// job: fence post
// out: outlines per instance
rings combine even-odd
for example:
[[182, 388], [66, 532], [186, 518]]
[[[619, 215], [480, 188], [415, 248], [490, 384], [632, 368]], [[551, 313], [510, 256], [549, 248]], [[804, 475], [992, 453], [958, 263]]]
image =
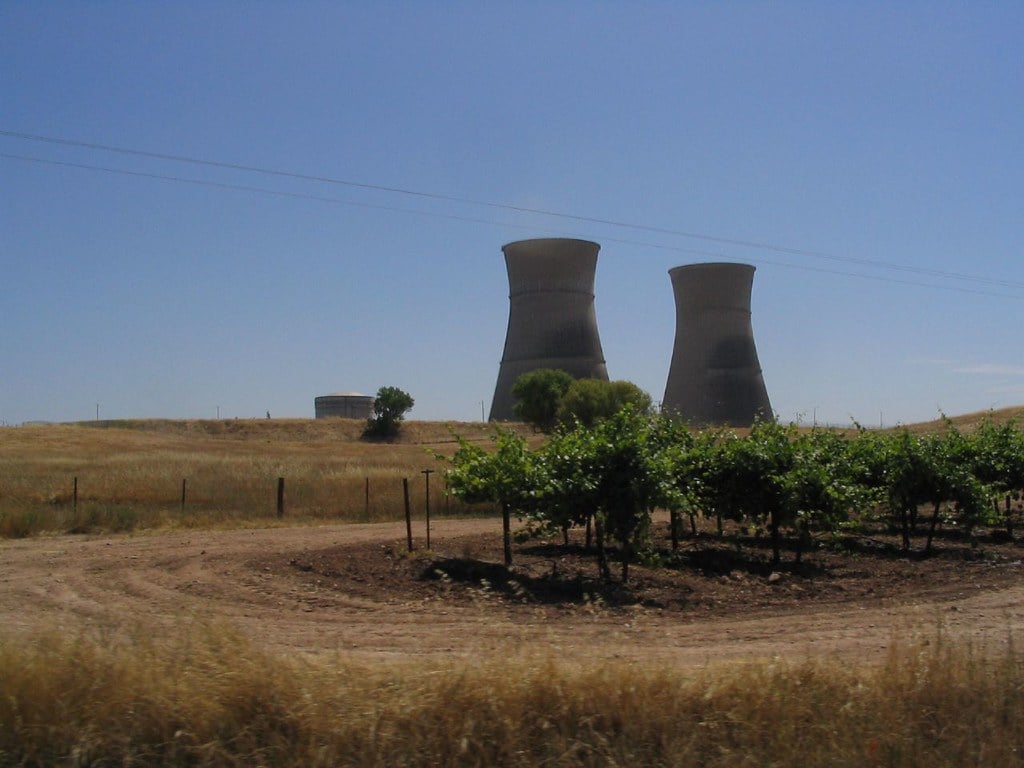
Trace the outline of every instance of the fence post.
[[78, 479], [75, 475], [73, 482], [73, 512], [77, 514], [78, 502]]
[[450, 498], [451, 495], [448, 483], [448, 470], [445, 470], [444, 475], [444, 485], [445, 507], [445, 514], [450, 517], [451, 513]]
[[187, 482], [185, 478], [182, 479], [181, 496], [181, 511], [184, 512], [186, 503], [186, 486]]
[[426, 494], [425, 508], [426, 528], [426, 547], [428, 551], [431, 549], [430, 536], [430, 487], [429, 476], [436, 470], [426, 469], [421, 471], [425, 475], [426, 485]]
[[413, 545], [411, 519], [411, 512], [409, 494], [408, 479], [403, 477], [403, 485], [404, 505], [406, 525], [408, 549], [409, 553], [413, 551]]
[[366, 521], [369, 521], [370, 495], [369, 484], [369, 480], [368, 475], [365, 479], [365, 504], [364, 517]]
[[277, 516], [280, 518], [284, 516], [284, 495], [285, 477], [278, 477], [277, 496]]

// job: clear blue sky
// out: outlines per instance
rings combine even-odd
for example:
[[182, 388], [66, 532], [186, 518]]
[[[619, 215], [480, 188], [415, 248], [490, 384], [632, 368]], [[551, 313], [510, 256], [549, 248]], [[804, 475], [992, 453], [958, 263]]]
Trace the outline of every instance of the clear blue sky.
[[[732, 260], [756, 264], [752, 308], [755, 337], [769, 395], [780, 419], [891, 424], [1024, 403], [1024, 258], [1024, 4], [1013, 2], [517, 2], [160, 2], [0, 2], [0, 151], [0, 166], [0, 421], [73, 420], [100, 418], [312, 416], [315, 395], [396, 385], [415, 395], [411, 418], [473, 420], [491, 403], [509, 308], [501, 245], [526, 237], [566, 235], [600, 242], [595, 308], [610, 376], [634, 381], [661, 400], [671, 355], [675, 313], [667, 269], [695, 261]], [[14, 132], [524, 207], [773, 246], [755, 247], [437, 199], [30, 140]], [[201, 181], [202, 185], [94, 168]]]

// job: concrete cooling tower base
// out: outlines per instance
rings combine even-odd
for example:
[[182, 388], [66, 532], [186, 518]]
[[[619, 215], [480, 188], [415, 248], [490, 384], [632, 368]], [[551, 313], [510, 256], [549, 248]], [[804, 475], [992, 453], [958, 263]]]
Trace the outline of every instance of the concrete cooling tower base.
[[676, 310], [676, 333], [671, 365], [662, 406], [664, 412], [674, 415], [695, 426], [715, 425], [748, 427], [757, 419], [772, 419], [773, 415], [755, 346], [751, 321], [750, 302], [754, 267], [746, 264], [709, 263], [677, 267], [669, 271], [675, 296]]
[[599, 337], [594, 306], [594, 284], [599, 244], [588, 241], [560, 238], [514, 241], [503, 247], [510, 286], [510, 310], [505, 344], [489, 420], [515, 420], [512, 386], [523, 373], [548, 368], [563, 370], [576, 378], [609, 379]]

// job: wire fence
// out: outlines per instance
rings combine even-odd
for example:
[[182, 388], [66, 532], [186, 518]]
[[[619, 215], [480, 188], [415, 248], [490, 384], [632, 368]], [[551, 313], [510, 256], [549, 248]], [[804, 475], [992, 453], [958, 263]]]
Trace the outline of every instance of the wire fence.
[[349, 523], [399, 521], [410, 516], [418, 518], [433, 516], [479, 516], [500, 513], [494, 505], [466, 504], [449, 493], [444, 473], [431, 471], [417, 476], [323, 478], [275, 476], [215, 478], [208, 476], [186, 477], [127, 487], [122, 478], [112, 478], [99, 474], [72, 476], [29, 498], [0, 497], [0, 536], [17, 537], [44, 531], [79, 532], [120, 531], [170, 524], [195, 527], [220, 521], [269, 519], [290, 520], [317, 519]]

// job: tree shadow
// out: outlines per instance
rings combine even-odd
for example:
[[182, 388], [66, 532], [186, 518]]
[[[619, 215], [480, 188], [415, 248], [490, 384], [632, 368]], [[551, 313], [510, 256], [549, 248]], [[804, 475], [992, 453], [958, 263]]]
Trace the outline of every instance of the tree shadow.
[[[560, 542], [550, 541], [541, 541], [541, 542], [520, 546], [519, 551], [524, 555], [548, 558], [555, 558], [570, 556], [583, 558], [596, 557], [596, 549], [592, 547], [588, 549], [585, 545], [571, 541], [568, 545]], [[614, 551], [614, 547], [609, 547], [608, 552]]]
[[769, 577], [774, 571], [805, 577], [820, 577], [829, 573], [825, 567], [805, 557], [798, 564], [790, 554], [777, 564], [772, 564], [770, 543], [766, 545], [759, 539], [739, 546], [725, 546], [696, 547], [677, 550], [669, 555], [667, 566], [677, 571], [694, 571], [706, 576], [721, 576], [739, 572], [752, 576]]
[[919, 529], [910, 539], [910, 548], [904, 551], [898, 532], [889, 534], [893, 540], [886, 540], [868, 535], [847, 535], [829, 542], [827, 546], [846, 555], [889, 560], [903, 560], [918, 561], [930, 559], [949, 560], [982, 560], [990, 556], [979, 543], [1003, 544], [1007, 537], [997, 530], [983, 534], [979, 533], [972, 539], [962, 531], [941, 529], [935, 532], [930, 553], [925, 551], [927, 532]]
[[576, 572], [564, 576], [554, 568], [550, 574], [536, 576], [507, 567], [503, 564], [466, 557], [437, 560], [425, 567], [420, 576], [422, 580], [444, 581], [483, 590], [514, 600], [544, 604], [585, 604], [599, 601], [610, 606], [623, 606], [635, 604], [640, 600], [630, 587], [619, 582], [608, 582]]

